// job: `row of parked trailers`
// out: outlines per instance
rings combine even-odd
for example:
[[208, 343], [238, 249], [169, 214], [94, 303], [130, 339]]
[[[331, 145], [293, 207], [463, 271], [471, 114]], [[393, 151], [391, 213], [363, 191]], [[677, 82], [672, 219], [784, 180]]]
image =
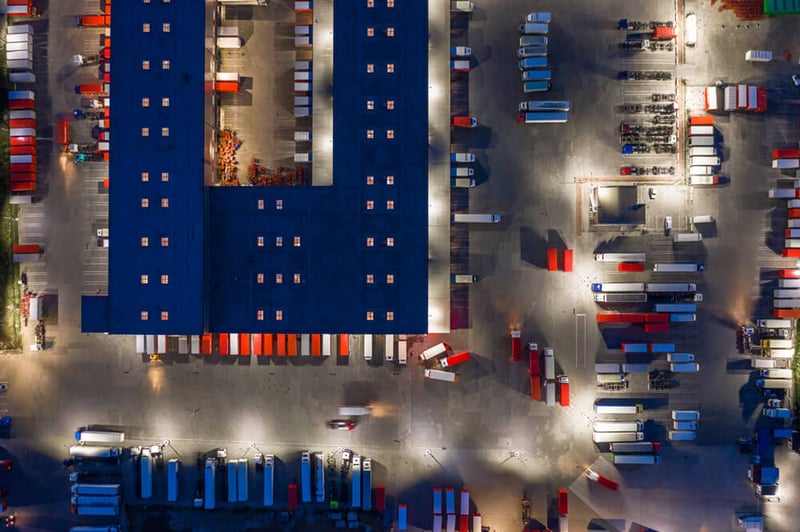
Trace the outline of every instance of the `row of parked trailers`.
[[[136, 352], [143, 354], [164, 354], [175, 351], [179, 354], [237, 356], [340, 356], [345, 357], [351, 354], [350, 336], [346, 334], [242, 333], [220, 333], [188, 336], [144, 335], [136, 335]], [[407, 365], [408, 353], [408, 341], [405, 335], [386, 334], [384, 338], [384, 360], [394, 361], [396, 356], [398, 364]], [[374, 335], [368, 334], [362, 336], [363, 355], [366, 360], [372, 360], [374, 352]]]
[[[770, 199], [788, 199], [788, 212], [787, 227], [785, 231], [784, 247], [781, 256], [791, 258], [800, 258], [800, 179], [796, 179], [793, 188], [779, 188], [769, 190]], [[794, 277], [797, 270], [785, 269], [780, 271], [779, 287], [773, 292], [773, 315], [777, 318], [800, 318], [800, 288], [796, 287], [793, 279], [800, 279], [800, 276]]]
[[[10, 90], [8, 94], [10, 150], [10, 185], [11, 195], [10, 202], [15, 204], [30, 203], [37, 188], [37, 163], [35, 93], [31, 90]], [[9, 80], [12, 85], [34, 83], [36, 79], [33, 73], [33, 28], [28, 23], [8, 26], [6, 41], [6, 62]], [[9, 3], [9, 16], [13, 6]]]
[[[443, 496], [442, 488], [433, 488], [433, 514], [432, 531], [440, 532], [444, 529], [449, 532], [453, 532], [457, 529], [461, 532], [468, 532], [470, 523], [470, 495], [468, 490], [462, 489], [460, 492], [458, 513], [456, 513], [456, 496], [454, 488], [445, 488]], [[479, 513], [472, 513], [472, 531], [482, 531], [482, 520]], [[403, 514], [402, 523], [398, 515], [398, 525], [402, 524], [401, 530], [406, 529], [406, 516]]]
[[767, 109], [767, 89], [764, 87], [758, 87], [754, 85], [738, 84], [737, 85], [717, 86], [706, 87], [704, 92], [705, 100], [705, 109], [709, 112], [725, 112], [736, 111], [765, 112]]

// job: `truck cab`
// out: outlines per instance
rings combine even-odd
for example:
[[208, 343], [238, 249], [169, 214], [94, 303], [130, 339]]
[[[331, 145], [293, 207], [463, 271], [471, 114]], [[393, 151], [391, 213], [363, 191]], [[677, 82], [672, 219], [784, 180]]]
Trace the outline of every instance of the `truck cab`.
[[477, 127], [478, 123], [477, 118], [469, 116], [453, 116], [451, 120], [452, 126], [457, 127], [463, 127], [470, 128]]

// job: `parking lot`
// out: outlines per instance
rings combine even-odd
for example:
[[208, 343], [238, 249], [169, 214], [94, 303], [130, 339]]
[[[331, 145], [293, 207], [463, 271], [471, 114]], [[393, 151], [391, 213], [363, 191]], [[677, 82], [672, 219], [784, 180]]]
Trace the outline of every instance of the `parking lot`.
[[[745, 476], [749, 456], [738, 453], [734, 442], [752, 432], [760, 408], [745, 357], [736, 352], [736, 325], [770, 313], [769, 292], [759, 287], [775, 268], [793, 265], [775, 254], [771, 241], [781, 236], [785, 207], [766, 199], [775, 177], [769, 167], [768, 150], [795, 145], [800, 134], [789, 76], [798, 66], [778, 60], [763, 66], [743, 62], [744, 51], [781, 37], [781, 45], [800, 55], [800, 39], [792, 29], [797, 17], [780, 17], [747, 27], [708, 3], [688, 2], [684, 12], [698, 12], [702, 37], [695, 48], [653, 53], [647, 60], [620, 51], [617, 20], [675, 20], [673, 4], [662, 0], [645, 4], [616, 1], [604, 4], [602, 14], [592, 2], [537, 2], [536, 9], [553, 13], [549, 59], [554, 76], [548, 99], [572, 101], [567, 124], [518, 124], [515, 119], [522, 93], [517, 64], [518, 27], [531, 3], [481, 0], [472, 16], [453, 16], [452, 42], [473, 47], [473, 70], [453, 80], [453, 112], [478, 117], [481, 127], [455, 133], [453, 143], [477, 154], [481, 185], [468, 191], [454, 190], [453, 204], [477, 212], [501, 213], [504, 221], [482, 228], [455, 228], [452, 257], [461, 271], [481, 276], [481, 281], [457, 292], [462, 326], [444, 339], [473, 354], [455, 385], [425, 380], [414, 358], [405, 369], [377, 358], [370, 364], [355, 355], [346, 361], [272, 363], [196, 358], [150, 364], [134, 353], [134, 339], [80, 335], [79, 295], [103, 290], [107, 249], [97, 248], [95, 235], [105, 219], [104, 164], [64, 165], [56, 152], [47, 168], [48, 196], [20, 214], [21, 237], [48, 245], [46, 259], [27, 270], [32, 288], [58, 290], [58, 322], [48, 324], [49, 350], [4, 358], [8, 408], [14, 412], [14, 433], [3, 445], [18, 464], [9, 474], [9, 503], [24, 530], [53, 530], [53, 523], [70, 523], [67, 473], [61, 466], [76, 427], [96, 422], [124, 427], [132, 446], [170, 442], [164, 457], [179, 457], [184, 465], [178, 521], [193, 530], [213, 529], [220, 524], [189, 508], [194, 490], [196, 453], [225, 447], [232, 457], [252, 456], [255, 447], [280, 459], [275, 502], [286, 504], [286, 484], [297, 479], [300, 450], [334, 452], [347, 447], [374, 460], [373, 485], [386, 484], [390, 510], [407, 503], [412, 526], [431, 527], [431, 487], [467, 487], [484, 524], [497, 531], [520, 529], [520, 497], [531, 497], [533, 515], [541, 523], [556, 527], [555, 489], [570, 488], [570, 522], [581, 529], [594, 518], [640, 524], [658, 530], [730, 529], [734, 512], [758, 505]], [[646, 251], [649, 262], [703, 262], [706, 272], [669, 277], [671, 281], [696, 282], [704, 295], [696, 324], [680, 324], [654, 338], [695, 354], [702, 371], [682, 377], [676, 390], [653, 392], [637, 380], [623, 396], [645, 402], [646, 436], [664, 442], [661, 465], [617, 470], [591, 441], [592, 405], [597, 396], [593, 363], [624, 361], [613, 340], [629, 332], [600, 334], [590, 287], [595, 282], [662, 280], [652, 274], [624, 274], [591, 260], [596, 249]], [[650, 93], [675, 93], [677, 102], [697, 106], [696, 89], [718, 80], [763, 82], [778, 105], [764, 116], [733, 114], [716, 119], [724, 147], [723, 173], [731, 178], [726, 187], [690, 188], [681, 183], [681, 155], [622, 156], [620, 140], [621, 104], [645, 104]], [[46, 111], [53, 117], [70, 112], [77, 102], [71, 87], [92, 75], [69, 66], [71, 54], [94, 51], [98, 31], [74, 29], [73, 15], [97, 11], [93, 2], [50, 3], [46, 17], [48, 47]], [[509, 325], [520, 324], [524, 338], [554, 347], [557, 367], [571, 378], [572, 406], [550, 408], [529, 398], [527, 366], [509, 362]], [[593, 184], [634, 184], [647, 212], [643, 228], [591, 227], [588, 195]], [[797, 456], [782, 447], [775, 458], [782, 469], [784, 502], [762, 505], [773, 530], [789, 530], [798, 517], [791, 480]], [[696, 443], [668, 445], [664, 438], [671, 408], [702, 410]], [[664, 216], [672, 216], [675, 232], [689, 231], [688, 215], [711, 214], [717, 221], [700, 244], [677, 245], [663, 235]], [[327, 430], [337, 404], [371, 404], [375, 411], [352, 432]], [[567, 247], [575, 250], [575, 273], [546, 272], [545, 248]], [[679, 78], [663, 83], [619, 81], [620, 70], [664, 70]], [[625, 164], [676, 167], [676, 175], [637, 177], [618, 175]], [[262, 141], [275, 143], [275, 161], [283, 160], [279, 139], [291, 127], [283, 109]], [[605, 491], [582, 476], [588, 465], [621, 483], [620, 492]], [[228, 530], [244, 529], [265, 516], [257, 511], [234, 524], [226, 511], [216, 513]], [[135, 475], [125, 474], [125, 490], [136, 520], [145, 501], [135, 498]], [[432, 335], [414, 338], [413, 354], [443, 339]], [[157, 472], [156, 496], [163, 500], [165, 479]], [[241, 107], [227, 117], [247, 118]], [[650, 186], [659, 189], [655, 200], [646, 195]]]

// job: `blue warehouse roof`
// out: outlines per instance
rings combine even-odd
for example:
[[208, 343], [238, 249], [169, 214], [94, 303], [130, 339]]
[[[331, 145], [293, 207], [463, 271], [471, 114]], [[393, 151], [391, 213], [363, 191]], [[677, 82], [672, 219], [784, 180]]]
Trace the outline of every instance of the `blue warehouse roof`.
[[[204, 84], [205, 16], [199, 0], [196, 9], [162, 2], [125, 2], [116, 7], [112, 22], [113, 38], [112, 119], [111, 174], [109, 295], [83, 297], [83, 330], [133, 334], [196, 334], [207, 332], [413, 333], [427, 331], [427, 24], [427, 2], [403, 2], [393, 9], [378, 1], [373, 9], [364, 2], [334, 2], [333, 186], [327, 187], [207, 187], [212, 169], [205, 158], [210, 135], [204, 116], [210, 106]], [[150, 60], [149, 70], [137, 68]], [[150, 33], [141, 31], [148, 22]]]

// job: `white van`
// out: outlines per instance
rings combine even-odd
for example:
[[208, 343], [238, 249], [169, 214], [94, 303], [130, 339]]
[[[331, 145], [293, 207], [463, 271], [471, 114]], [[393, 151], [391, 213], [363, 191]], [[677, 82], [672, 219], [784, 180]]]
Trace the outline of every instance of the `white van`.
[[520, 33], [528, 35], [532, 34], [536, 34], [547, 35], [549, 32], [549, 24], [545, 23], [524, 23], [519, 26]]
[[700, 415], [699, 411], [683, 410], [672, 410], [672, 419], [676, 421], [696, 421], [700, 419]]
[[669, 433], [669, 439], [672, 441], [690, 441], [695, 440], [696, 436], [696, 432], [692, 431], [686, 431], [670, 430]]
[[449, 382], [454, 382], [455, 380], [456, 374], [451, 372], [438, 370], [427, 369], [423, 372], [425, 377], [433, 380], [439, 380]]

